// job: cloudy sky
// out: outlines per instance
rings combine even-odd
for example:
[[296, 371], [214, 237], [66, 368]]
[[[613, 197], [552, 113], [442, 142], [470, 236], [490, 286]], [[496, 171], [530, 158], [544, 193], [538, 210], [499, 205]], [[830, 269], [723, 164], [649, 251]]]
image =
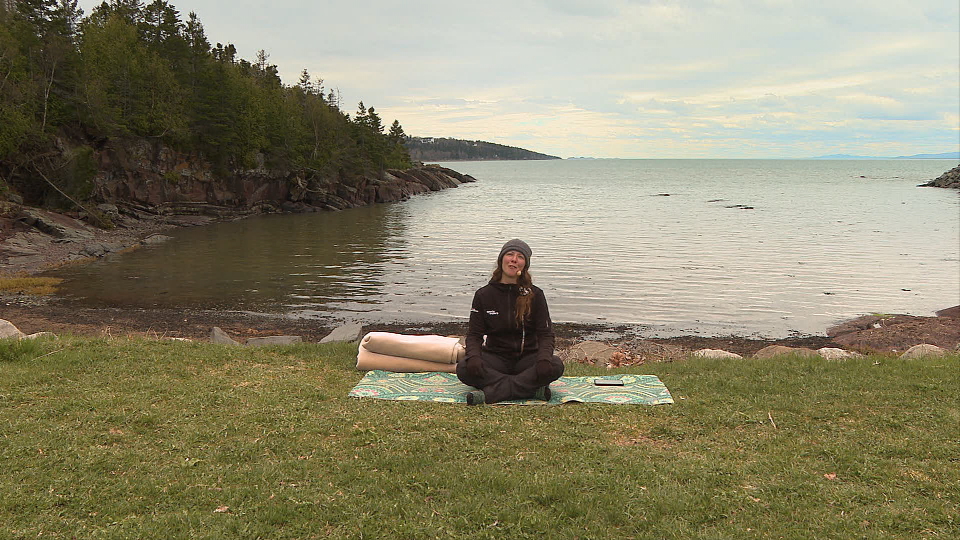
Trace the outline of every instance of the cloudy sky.
[[[795, 158], [838, 153], [884, 157], [960, 150], [960, 9], [956, 0], [497, 0], [464, 3], [456, 0], [354, 1], [280, 0], [257, 2], [245, 0], [169, 0], [184, 17], [196, 11], [211, 43], [234, 43], [242, 57], [252, 61], [263, 48], [287, 85], [295, 84], [304, 68], [342, 94], [344, 111], [354, 113], [359, 101], [374, 107], [387, 125], [397, 118], [409, 135], [484, 140], [566, 157], [579, 156], [634, 158]], [[86, 14], [100, 2], [80, 0]]]

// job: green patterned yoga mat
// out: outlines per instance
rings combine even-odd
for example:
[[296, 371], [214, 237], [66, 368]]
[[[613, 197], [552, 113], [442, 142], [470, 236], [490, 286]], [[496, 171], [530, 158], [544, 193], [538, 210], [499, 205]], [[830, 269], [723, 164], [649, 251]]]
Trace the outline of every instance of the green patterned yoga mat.
[[[614, 375], [601, 377], [563, 377], [551, 383], [552, 399], [547, 403], [556, 404], [575, 402], [586, 402], [616, 404], [670, 404], [675, 403], [669, 391], [656, 375]], [[474, 389], [458, 381], [455, 374], [438, 372], [416, 373], [399, 373], [375, 370], [367, 373], [348, 395], [352, 397], [410, 401], [456, 402], [465, 403], [464, 393]], [[598, 378], [608, 378], [624, 380], [624, 386], [596, 386], [593, 380]], [[502, 402], [509, 404], [545, 404], [544, 401], [530, 399]]]

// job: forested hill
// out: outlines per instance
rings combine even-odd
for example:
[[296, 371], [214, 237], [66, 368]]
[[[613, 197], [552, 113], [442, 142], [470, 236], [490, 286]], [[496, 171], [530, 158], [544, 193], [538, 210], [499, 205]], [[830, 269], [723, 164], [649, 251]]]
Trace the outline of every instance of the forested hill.
[[449, 138], [408, 137], [404, 143], [412, 159], [425, 162], [460, 161], [517, 160], [548, 160], [561, 158], [514, 147], [481, 141], [462, 140]]
[[[324, 87], [324, 81], [304, 70], [297, 85], [286, 86], [262, 49], [253, 62], [238, 57], [233, 44], [210, 44], [196, 12], [185, 17], [165, 0], [107, 0], [85, 16], [75, 0], [0, 0], [0, 200], [18, 200], [30, 205], [71, 208], [105, 199], [104, 183], [116, 178], [137, 179], [143, 190], [166, 197], [198, 198], [221, 191], [218, 182], [236, 181], [241, 175], [252, 193], [257, 192], [256, 178], [269, 177], [311, 194], [333, 184], [347, 191], [370, 191], [369, 182], [378, 182], [388, 170], [407, 170], [412, 164], [402, 142], [405, 136], [398, 120], [387, 130], [373, 107], [360, 103], [352, 117], [342, 110], [338, 92]], [[184, 193], [184, 179], [199, 167], [205, 171], [197, 193]], [[146, 197], [142, 194], [118, 192], [117, 196]]]

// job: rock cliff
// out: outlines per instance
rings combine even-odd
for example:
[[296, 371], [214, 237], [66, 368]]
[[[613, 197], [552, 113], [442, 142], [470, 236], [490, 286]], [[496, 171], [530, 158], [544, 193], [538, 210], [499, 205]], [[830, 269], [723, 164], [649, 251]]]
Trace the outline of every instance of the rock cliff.
[[140, 139], [111, 141], [95, 153], [98, 171], [94, 179], [94, 198], [102, 202], [131, 207], [152, 213], [217, 215], [286, 211], [290, 212], [341, 209], [402, 200], [414, 195], [458, 186], [462, 183], [476, 181], [471, 177], [440, 166], [424, 166], [406, 170], [388, 170], [361, 175], [349, 174], [341, 170], [319, 171], [305, 168], [285, 170], [265, 167], [261, 159], [256, 168], [227, 172], [215, 171], [213, 166], [198, 155], [178, 152], [160, 144]]

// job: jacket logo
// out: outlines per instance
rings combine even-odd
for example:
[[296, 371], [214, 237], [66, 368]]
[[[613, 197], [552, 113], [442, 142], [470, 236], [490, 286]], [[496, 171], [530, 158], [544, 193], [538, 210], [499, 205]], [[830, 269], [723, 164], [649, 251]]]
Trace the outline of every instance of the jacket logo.
[[486, 313], [488, 315], [499, 315], [499, 312], [495, 310], [487, 310]]

